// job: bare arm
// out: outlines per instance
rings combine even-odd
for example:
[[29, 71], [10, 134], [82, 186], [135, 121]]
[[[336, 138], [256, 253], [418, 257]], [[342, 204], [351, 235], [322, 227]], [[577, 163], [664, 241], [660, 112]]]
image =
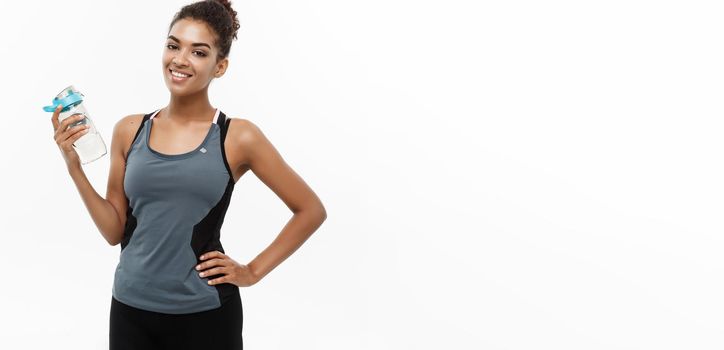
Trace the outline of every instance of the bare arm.
[[270, 245], [247, 265], [258, 281], [265, 276], [297, 250], [317, 229], [327, 217], [326, 210], [318, 197], [296, 172], [288, 166], [279, 153], [256, 125], [245, 119], [237, 120], [242, 124], [241, 131], [238, 135], [240, 146], [245, 157], [244, 162], [247, 167], [283, 201], [292, 212], [293, 216]]
[[138, 126], [138, 116], [129, 116], [118, 121], [114, 127], [110, 153], [111, 163], [110, 167], [106, 199], [102, 198], [91, 185], [81, 166], [68, 167], [69, 172], [83, 201], [93, 220], [102, 235], [109, 244], [114, 246], [121, 242], [123, 234], [126, 218], [127, 201], [123, 187], [123, 182], [125, 171], [125, 154], [124, 150], [128, 148], [127, 143], [129, 144]]
[[79, 193], [94, 222], [102, 235], [110, 245], [116, 245], [120, 241], [122, 234], [122, 224], [117, 212], [111, 203], [99, 195], [92, 186], [81, 168], [73, 168], [68, 170], [79, 192]]

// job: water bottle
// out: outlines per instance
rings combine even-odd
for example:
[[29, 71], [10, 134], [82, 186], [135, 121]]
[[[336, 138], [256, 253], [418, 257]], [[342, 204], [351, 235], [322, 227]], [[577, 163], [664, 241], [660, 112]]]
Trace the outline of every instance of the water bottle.
[[101, 136], [95, 127], [83, 103], [83, 96], [72, 84], [64, 89], [54, 98], [52, 106], [43, 106], [45, 112], [54, 112], [57, 106], [61, 105], [63, 109], [59, 112], [58, 121], [60, 122], [65, 119], [79, 114], [84, 116], [84, 118], [75, 123], [69, 125], [69, 128], [79, 125], [89, 124], [90, 126], [87, 133], [75, 141], [73, 145], [77, 153], [82, 164], [87, 164], [100, 158], [107, 153], [107, 148]]

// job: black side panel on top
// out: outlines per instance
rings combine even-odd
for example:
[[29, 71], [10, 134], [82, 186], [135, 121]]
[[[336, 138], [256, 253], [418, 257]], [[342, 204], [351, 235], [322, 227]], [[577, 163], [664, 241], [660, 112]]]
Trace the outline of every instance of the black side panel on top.
[[127, 217], [123, 237], [121, 241], [121, 251], [127, 246], [135, 230], [137, 225], [137, 221], [136, 217], [132, 215], [133, 208], [129, 205], [127, 208]]
[[[207, 252], [217, 250], [225, 254], [223, 247], [220, 240], [220, 232], [226, 212], [229, 206], [235, 184], [232, 173], [225, 154], [224, 143], [230, 121], [222, 111], [217, 122], [220, 127], [220, 147], [223, 158], [224, 164], [229, 175], [229, 179], [224, 194], [220, 200], [198, 224], [194, 225], [191, 242], [192, 248], [197, 257]], [[239, 287], [230, 283], [215, 284], [215, 286], [222, 304], [239, 293]], [[207, 277], [210, 280], [224, 276], [223, 273]], [[202, 263], [199, 259], [196, 263]]]
[[[233, 179], [230, 178], [224, 194], [220, 200], [198, 224], [194, 225], [191, 241], [191, 246], [197, 258], [197, 264], [202, 262], [198, 257], [205, 253], [216, 250], [225, 254], [223, 247], [220, 241], [220, 230], [223, 224], [224, 218], [230, 202], [233, 191], [234, 185]], [[230, 283], [215, 284], [221, 303], [223, 304], [238, 292], [238, 286]], [[224, 276], [223, 274], [218, 274], [207, 277], [210, 280]]]

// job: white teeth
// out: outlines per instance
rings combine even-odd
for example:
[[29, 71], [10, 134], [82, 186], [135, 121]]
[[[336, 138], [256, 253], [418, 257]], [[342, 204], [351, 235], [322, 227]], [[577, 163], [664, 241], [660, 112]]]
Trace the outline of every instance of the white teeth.
[[171, 71], [172, 75], [173, 75], [177, 77], [189, 77], [189, 75], [187, 75], [173, 71]]

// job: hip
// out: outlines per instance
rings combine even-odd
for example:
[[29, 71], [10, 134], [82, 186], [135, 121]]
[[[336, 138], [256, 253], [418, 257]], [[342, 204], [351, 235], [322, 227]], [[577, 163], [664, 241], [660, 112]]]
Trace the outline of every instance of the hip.
[[130, 344], [146, 343], [148, 348], [187, 349], [209, 348], [213, 347], [221, 349], [241, 349], [242, 343], [243, 311], [240, 293], [226, 299], [219, 308], [197, 312], [181, 314], [169, 314], [141, 309], [125, 304], [113, 297], [111, 301], [110, 316], [110, 339], [111, 349], [121, 349], [126, 347]]

